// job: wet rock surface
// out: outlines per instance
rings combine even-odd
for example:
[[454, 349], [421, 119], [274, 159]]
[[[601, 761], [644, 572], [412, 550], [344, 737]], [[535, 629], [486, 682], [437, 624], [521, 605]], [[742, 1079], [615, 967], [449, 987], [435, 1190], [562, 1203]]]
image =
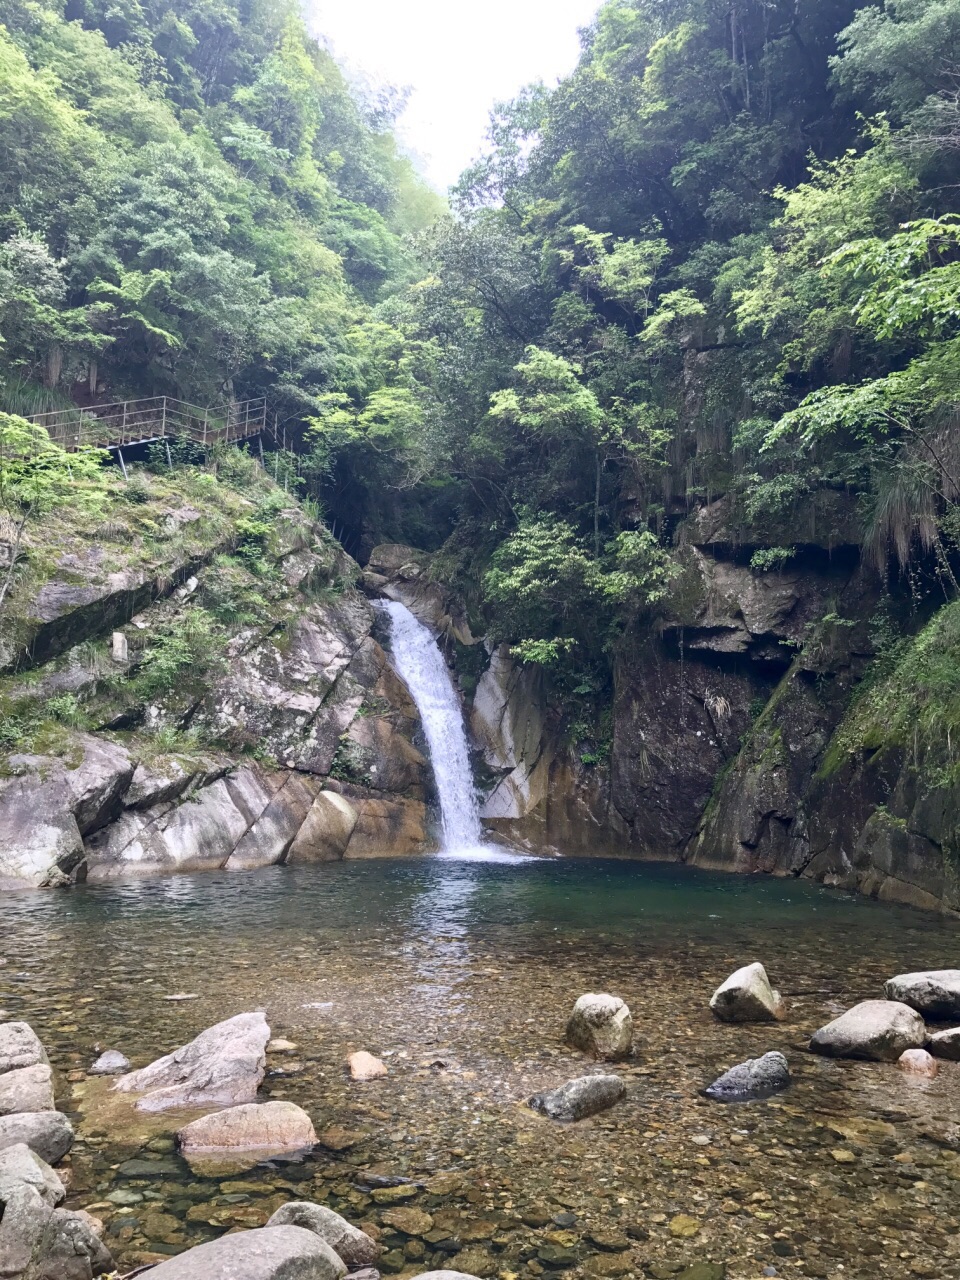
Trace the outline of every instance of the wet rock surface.
[[187, 1155], [193, 1152], [210, 1152], [267, 1148], [274, 1152], [303, 1150], [313, 1147], [318, 1139], [309, 1115], [294, 1103], [278, 1100], [259, 1104], [254, 1103], [233, 1107], [199, 1118], [178, 1131], [177, 1139], [180, 1149]]
[[[233, 1232], [250, 1234], [289, 1201], [319, 1202], [378, 1239], [386, 1277], [449, 1269], [529, 1280], [560, 1276], [757, 1280], [766, 1274], [842, 1280], [913, 1280], [924, 1266], [935, 1280], [960, 1280], [959, 1066], [942, 1060], [939, 1078], [911, 1085], [893, 1063], [825, 1058], [801, 1051], [808, 1035], [858, 1000], [877, 996], [890, 974], [934, 967], [955, 954], [956, 924], [796, 885], [684, 874], [673, 907], [671, 869], [559, 864], [490, 867], [380, 862], [82, 890], [26, 908], [8, 900], [0, 909], [0, 1002], [37, 1029], [55, 1068], [59, 1100], [77, 1129], [66, 1206], [101, 1218], [121, 1275]], [[297, 1075], [269, 1074], [289, 1053], [272, 1058], [259, 1096], [303, 1105], [334, 1144], [296, 1163], [267, 1162], [238, 1175], [193, 1175], [174, 1149], [174, 1132], [191, 1116], [134, 1112], [134, 1099], [85, 1074], [97, 1043], [115, 1045], [138, 1063], [150, 1061], [239, 1010], [264, 1006], [274, 1034], [296, 1044]], [[616, 1107], [573, 1125], [547, 1123], [523, 1100], [585, 1070], [583, 1057], [563, 1043], [563, 1028], [577, 993], [613, 989], [628, 1002], [649, 1043], [636, 1061], [613, 1068], [630, 1090]], [[699, 1092], [726, 1067], [771, 1048], [771, 1026], [717, 1022], [706, 998], [744, 955], [762, 955], [770, 973], [803, 975], [784, 983], [792, 1018], [782, 1036], [794, 1079], [791, 1091], [747, 1107], [720, 1107]], [[342, 1059], [357, 1044], [370, 1044], [390, 1067], [389, 1079], [368, 1088], [351, 1084]], [[424, 1237], [404, 1234], [395, 1213], [409, 1207], [433, 1219]], [[196, 993], [193, 1001], [167, 1002], [170, 993]]]
[[921, 1048], [926, 1041], [926, 1029], [922, 1019], [912, 1008], [894, 1001], [867, 1000], [857, 1005], [815, 1032], [810, 1042], [812, 1052], [832, 1057], [843, 1057], [895, 1062], [905, 1050]]
[[609, 1108], [626, 1096], [626, 1086], [618, 1075], [591, 1075], [569, 1081], [555, 1089], [532, 1095], [528, 1102], [530, 1107], [554, 1120], [567, 1121], [577, 1121]]
[[704, 1090], [706, 1095], [719, 1101], [730, 1102], [742, 1102], [767, 1098], [789, 1087], [791, 1080], [787, 1059], [779, 1051], [771, 1051], [755, 1059], [750, 1059], [733, 1067], [724, 1073]]
[[[380, 1253], [380, 1248], [375, 1240], [329, 1208], [311, 1202], [291, 1201], [281, 1206], [268, 1220], [267, 1226], [293, 1225], [307, 1229], [325, 1241], [351, 1271], [375, 1263]], [[384, 1215], [384, 1220], [389, 1221], [388, 1215]]]

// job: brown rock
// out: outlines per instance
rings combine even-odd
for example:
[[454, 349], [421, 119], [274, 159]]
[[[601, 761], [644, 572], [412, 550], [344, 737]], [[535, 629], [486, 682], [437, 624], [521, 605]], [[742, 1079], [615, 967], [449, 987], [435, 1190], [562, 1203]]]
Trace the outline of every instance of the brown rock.
[[367, 1081], [386, 1076], [388, 1072], [384, 1063], [366, 1051], [358, 1051], [348, 1056], [347, 1061], [352, 1079], [359, 1081]]
[[315, 1146], [317, 1139], [312, 1122], [306, 1112], [294, 1103], [283, 1101], [273, 1101], [260, 1104], [245, 1104], [207, 1115], [183, 1127], [176, 1135], [183, 1153], [267, 1149], [275, 1151], [300, 1150]]
[[907, 1074], [931, 1079], [937, 1076], [939, 1069], [936, 1059], [928, 1052], [922, 1049], [909, 1049], [902, 1053], [898, 1060], [899, 1069]]
[[389, 1226], [393, 1227], [406, 1235], [415, 1236], [423, 1236], [432, 1229], [434, 1222], [433, 1218], [427, 1213], [415, 1207], [409, 1206], [399, 1206], [385, 1211], [382, 1216], [382, 1221]]

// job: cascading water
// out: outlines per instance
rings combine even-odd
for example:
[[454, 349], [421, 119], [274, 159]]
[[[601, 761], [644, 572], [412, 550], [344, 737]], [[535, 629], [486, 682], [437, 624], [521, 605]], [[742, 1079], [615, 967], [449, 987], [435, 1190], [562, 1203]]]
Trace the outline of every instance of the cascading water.
[[461, 853], [480, 849], [484, 843], [477, 800], [470, 767], [468, 747], [460, 703], [444, 658], [430, 631], [400, 602], [382, 601], [377, 604], [389, 617], [393, 657], [396, 668], [407, 684], [420, 714], [431, 757], [441, 813], [444, 853]]

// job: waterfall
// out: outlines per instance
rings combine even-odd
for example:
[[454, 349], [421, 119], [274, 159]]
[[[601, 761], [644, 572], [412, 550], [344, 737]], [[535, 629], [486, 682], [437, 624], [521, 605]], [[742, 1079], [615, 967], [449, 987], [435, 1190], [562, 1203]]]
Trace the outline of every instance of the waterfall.
[[427, 740], [441, 811], [444, 853], [460, 853], [479, 849], [484, 843], [460, 702], [444, 658], [430, 631], [418, 621], [403, 603], [381, 600], [378, 605], [389, 617], [394, 665], [407, 684], [419, 711]]

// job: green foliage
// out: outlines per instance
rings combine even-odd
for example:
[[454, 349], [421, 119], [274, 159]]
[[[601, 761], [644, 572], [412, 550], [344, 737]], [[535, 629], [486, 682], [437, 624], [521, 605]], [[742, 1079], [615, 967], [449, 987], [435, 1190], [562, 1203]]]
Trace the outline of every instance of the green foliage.
[[202, 689], [206, 681], [216, 672], [225, 669], [224, 649], [225, 640], [212, 615], [202, 607], [192, 607], [174, 619], [169, 626], [154, 637], [145, 650], [133, 684], [137, 695], [145, 700], [179, 689]]
[[760, 548], [751, 555], [750, 567], [763, 573], [781, 569], [796, 555], [796, 548], [774, 547]]

